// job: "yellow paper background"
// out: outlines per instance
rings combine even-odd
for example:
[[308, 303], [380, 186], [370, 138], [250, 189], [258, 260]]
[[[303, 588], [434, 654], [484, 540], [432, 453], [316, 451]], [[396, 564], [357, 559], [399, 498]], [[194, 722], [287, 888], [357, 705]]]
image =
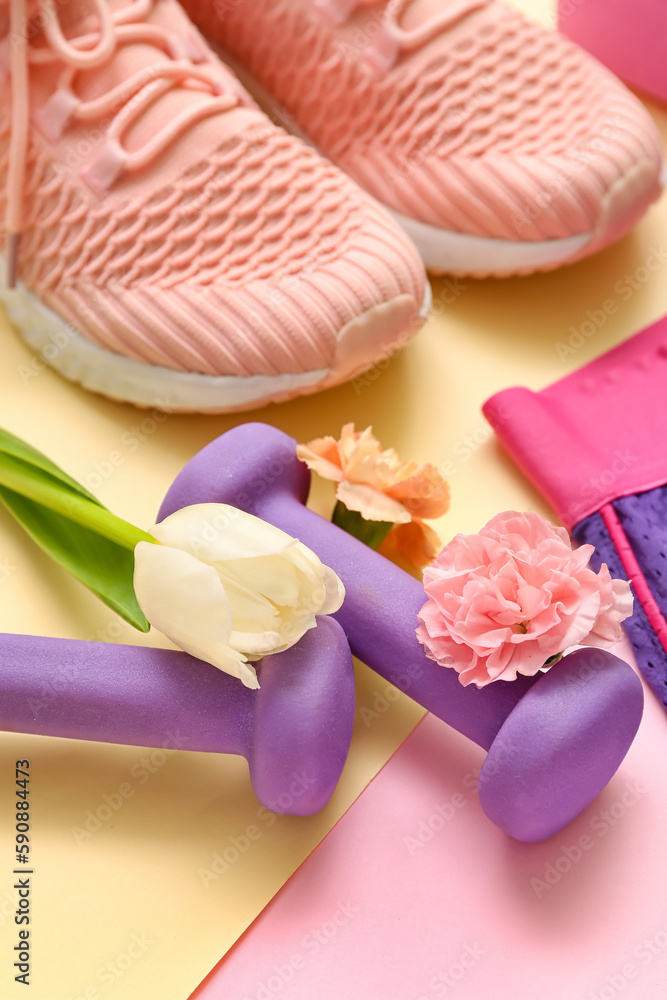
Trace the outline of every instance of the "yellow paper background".
[[[422, 711], [403, 697], [386, 700], [387, 684], [364, 667], [358, 666], [358, 704], [375, 712], [357, 719], [353, 747], [342, 780], [329, 806], [315, 818], [271, 818], [261, 813], [248, 782], [245, 761], [230, 757], [179, 752], [156, 755], [142, 749], [0, 733], [0, 996], [10, 998], [27, 995], [13, 980], [11, 951], [15, 943], [13, 768], [17, 757], [31, 760], [33, 896], [31, 1000], [184, 1000], [330, 828], [415, 725]], [[549, 514], [546, 505], [499, 449], [481, 415], [480, 404], [495, 391], [516, 383], [541, 388], [667, 313], [667, 264], [629, 297], [618, 289], [652, 252], [667, 245], [667, 201], [664, 197], [628, 238], [593, 259], [548, 275], [500, 281], [433, 281], [434, 315], [418, 338], [400, 356], [359, 382], [240, 417], [173, 416], [157, 422], [151, 414], [93, 396], [46, 370], [1, 319], [0, 424], [28, 440], [90, 488], [115, 512], [148, 528], [170, 481], [193, 453], [217, 435], [248, 418], [269, 421], [299, 439], [336, 431], [345, 420], [373, 426], [385, 446], [394, 446], [401, 456], [438, 463], [448, 475], [452, 491], [452, 510], [438, 524], [444, 541], [457, 531], [474, 531], [501, 509], [530, 508]], [[0, 631], [160, 645], [159, 636], [136, 634], [44, 556], [0, 509]], [[558, 347], [608, 298], [619, 308], [584, 345], [562, 357]], [[78, 842], [73, 832], [126, 784], [133, 793], [94, 834]], [[199, 869], [211, 869], [215, 852], [237, 849], [239, 859], [206, 886]], [[548, 24], [552, 5], [545, 0], [524, 0], [518, 6]], [[323, 486], [316, 490], [315, 505], [323, 511], [331, 499]], [[651, 106], [665, 137], [667, 112]], [[56, 678], [44, 697], [59, 697]]]

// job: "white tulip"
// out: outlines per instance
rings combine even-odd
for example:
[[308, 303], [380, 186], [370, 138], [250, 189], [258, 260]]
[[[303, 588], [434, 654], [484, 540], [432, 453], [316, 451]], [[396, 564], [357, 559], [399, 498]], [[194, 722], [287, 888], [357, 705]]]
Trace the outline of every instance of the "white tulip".
[[224, 504], [200, 504], [180, 509], [149, 530], [159, 545], [140, 540], [135, 549], [134, 586], [139, 604], [149, 622], [183, 650], [238, 678], [249, 688], [259, 688], [255, 668], [248, 662], [293, 646], [309, 628], [316, 627], [316, 615], [334, 613], [342, 604], [345, 589], [337, 575], [300, 541], [254, 516]]

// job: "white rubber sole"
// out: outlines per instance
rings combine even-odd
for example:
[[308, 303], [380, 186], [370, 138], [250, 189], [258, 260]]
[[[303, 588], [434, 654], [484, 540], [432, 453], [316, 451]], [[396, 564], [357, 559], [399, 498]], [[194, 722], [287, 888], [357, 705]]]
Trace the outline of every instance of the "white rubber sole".
[[573, 236], [568, 238], [538, 242], [524, 241], [507, 241], [451, 232], [402, 215], [388, 208], [395, 220], [411, 238], [420, 252], [426, 269], [435, 274], [445, 273], [476, 276], [520, 274], [554, 268], [578, 257], [586, 245], [594, 239], [594, 233]]
[[[401, 214], [383, 204], [385, 208], [410, 237], [420, 253], [426, 269], [435, 274], [449, 274], [477, 277], [495, 276], [502, 277], [553, 269], [579, 257], [587, 244], [596, 239], [593, 232], [565, 238], [539, 242], [493, 239], [458, 233], [427, 224]], [[230, 67], [261, 108], [278, 124], [313, 147], [318, 148], [292, 118], [284, 114], [284, 109], [256, 78], [220, 45], [209, 41], [222, 60]]]
[[[331, 368], [292, 374], [288, 373], [273, 376], [217, 376], [177, 371], [164, 367], [150, 365], [112, 352], [92, 342], [42, 303], [40, 299], [20, 284], [11, 291], [5, 285], [5, 262], [0, 256], [0, 300], [10, 321], [27, 344], [51, 367], [70, 380], [93, 392], [144, 408], [156, 408], [169, 412], [223, 413], [245, 410], [315, 392], [333, 385]], [[420, 318], [425, 321], [431, 306], [431, 290], [427, 281], [425, 298], [420, 311]], [[360, 370], [368, 369], [377, 358], [369, 360]], [[346, 378], [352, 378], [361, 372], [353, 371]], [[363, 321], [363, 314], [351, 323]], [[338, 335], [344, 336], [346, 327]]]

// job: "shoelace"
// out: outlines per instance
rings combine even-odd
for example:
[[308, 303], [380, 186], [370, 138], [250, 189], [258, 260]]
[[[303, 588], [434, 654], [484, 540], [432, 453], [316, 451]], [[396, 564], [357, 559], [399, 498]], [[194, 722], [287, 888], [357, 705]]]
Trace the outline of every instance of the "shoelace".
[[[487, 6], [492, 0], [454, 0], [443, 13], [435, 16], [422, 26], [407, 32], [400, 27], [399, 19], [412, 0], [389, 0], [380, 30], [364, 52], [364, 57], [381, 74], [387, 73], [403, 53], [415, 51], [477, 10]], [[377, 6], [387, 0], [313, 0], [315, 6], [332, 24], [339, 26], [361, 7]]]
[[[95, 158], [79, 172], [89, 187], [102, 196], [121, 175], [142, 170], [197, 122], [241, 104], [244, 99], [214, 66], [203, 66], [209, 57], [195, 35], [171, 35], [162, 27], [145, 23], [155, 0], [134, 0], [127, 6], [112, 13], [105, 0], [91, 0], [100, 22], [98, 31], [68, 41], [63, 34], [53, 0], [33, 0], [32, 6], [39, 13], [46, 46], [34, 47], [27, 42], [28, 5], [32, 0], [3, 0], [10, 5], [10, 36], [2, 41], [4, 61], [11, 81], [11, 117], [5, 226], [8, 288], [16, 287], [18, 251], [22, 225], [22, 204], [27, 158], [30, 112], [29, 65], [61, 62], [65, 65], [57, 89], [43, 107], [33, 113], [33, 119], [44, 135], [55, 142], [73, 122], [97, 121], [122, 107], [113, 117]], [[169, 57], [139, 71], [101, 97], [84, 103], [73, 92], [74, 77], [81, 71], [99, 68], [113, 56], [121, 45], [150, 44]], [[130, 154], [122, 145], [123, 134], [160, 96], [189, 80], [211, 90], [211, 99], [181, 113], [140, 149]]]

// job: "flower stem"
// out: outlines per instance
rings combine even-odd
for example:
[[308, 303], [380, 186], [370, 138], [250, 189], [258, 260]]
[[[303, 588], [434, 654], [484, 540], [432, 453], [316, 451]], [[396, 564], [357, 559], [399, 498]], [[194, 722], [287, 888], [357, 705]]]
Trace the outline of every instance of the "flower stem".
[[332, 522], [373, 549], [377, 549], [394, 525], [392, 522], [365, 520], [359, 512], [349, 510], [341, 501], [337, 501], [332, 517]]
[[13, 460], [10, 456], [4, 455], [0, 467], [0, 486], [12, 491], [66, 517], [75, 523], [85, 527], [129, 550], [133, 550], [140, 540], [156, 543], [156, 538], [118, 517], [104, 507], [74, 492], [50, 483], [26, 473], [23, 463]]

